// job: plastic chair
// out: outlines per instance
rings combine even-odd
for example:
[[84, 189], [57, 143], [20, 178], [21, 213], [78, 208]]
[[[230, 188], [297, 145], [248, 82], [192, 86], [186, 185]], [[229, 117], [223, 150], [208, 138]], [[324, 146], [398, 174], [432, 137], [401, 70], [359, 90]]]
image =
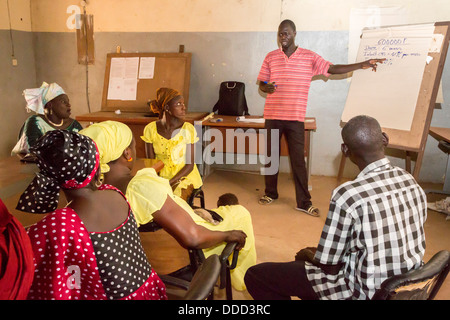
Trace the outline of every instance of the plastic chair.
[[[220, 256], [219, 261], [221, 266], [220, 273], [220, 278], [219, 289], [226, 289], [226, 300], [232, 300], [231, 270], [236, 267], [239, 253], [236, 249], [237, 243], [227, 243]], [[189, 259], [190, 263], [186, 266], [166, 275], [180, 280], [180, 286], [184, 283], [184, 289], [188, 289], [186, 284], [192, 281], [196, 272], [206, 260], [202, 249], [188, 248]], [[157, 223], [153, 221], [139, 227], [139, 232], [153, 232], [162, 228]], [[216, 215], [223, 220], [219, 215], [211, 210], [207, 210]], [[213, 294], [209, 299], [214, 299]]]
[[200, 208], [206, 209], [205, 208], [205, 198], [203, 190], [200, 188], [196, 189], [194, 189], [187, 201], [187, 202], [190, 206], [194, 208], [198, 208], [198, 206], [195, 206], [194, 203], [195, 199], [199, 199], [200, 201]]
[[161, 275], [160, 278], [166, 285], [171, 285], [186, 290], [186, 293], [181, 298], [181, 300], [204, 300], [213, 298], [214, 288], [219, 278], [221, 270], [221, 263], [218, 255], [215, 254], [208, 257], [199, 267], [192, 278], [190, 282], [168, 275]]
[[372, 298], [372, 300], [430, 300], [434, 299], [449, 271], [450, 251], [443, 250], [435, 254], [428, 262], [418, 269], [410, 271], [404, 274], [394, 276], [384, 281]]
[[[232, 300], [231, 270], [236, 267], [239, 253], [236, 249], [237, 243], [227, 243], [227, 244], [219, 257], [220, 266], [219, 289], [225, 289], [226, 297], [227, 300]], [[203, 264], [206, 260], [202, 250], [200, 249], [188, 249], [190, 262], [190, 264], [169, 274], [168, 276], [188, 282], [191, 282], [197, 271]], [[215, 299], [211, 295], [210, 300]]]

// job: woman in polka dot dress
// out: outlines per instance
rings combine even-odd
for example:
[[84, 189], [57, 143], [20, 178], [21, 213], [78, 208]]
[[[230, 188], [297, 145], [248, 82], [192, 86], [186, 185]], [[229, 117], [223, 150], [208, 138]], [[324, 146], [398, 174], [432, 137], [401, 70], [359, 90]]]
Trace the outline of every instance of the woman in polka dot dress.
[[[135, 220], [129, 205], [122, 193], [114, 187], [100, 184], [99, 155], [96, 145], [90, 138], [74, 133], [61, 130], [55, 130], [46, 134], [32, 149], [38, 160], [37, 164], [40, 170], [36, 177], [20, 198], [17, 209], [27, 212], [38, 213], [51, 213], [30, 228], [28, 233], [32, 244], [35, 263], [34, 280], [27, 299], [61, 299], [65, 300], [92, 299], [104, 300], [123, 299], [129, 300], [136, 299], [167, 299], [164, 284], [153, 270], [147, 260], [141, 244]], [[65, 208], [56, 210], [58, 203], [60, 189], [62, 189], [69, 203]]]

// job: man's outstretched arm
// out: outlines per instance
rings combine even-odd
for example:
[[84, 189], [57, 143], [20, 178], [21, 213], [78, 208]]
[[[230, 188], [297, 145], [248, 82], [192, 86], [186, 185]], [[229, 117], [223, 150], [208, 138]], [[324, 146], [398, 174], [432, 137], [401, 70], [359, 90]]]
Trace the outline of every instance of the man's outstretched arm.
[[365, 69], [372, 68], [372, 71], [376, 71], [378, 63], [382, 63], [387, 59], [383, 58], [385, 59], [372, 59], [362, 62], [352, 64], [342, 65], [330, 65], [329, 70], [328, 68], [328, 73], [333, 74], [341, 74], [350, 72], [361, 69]]

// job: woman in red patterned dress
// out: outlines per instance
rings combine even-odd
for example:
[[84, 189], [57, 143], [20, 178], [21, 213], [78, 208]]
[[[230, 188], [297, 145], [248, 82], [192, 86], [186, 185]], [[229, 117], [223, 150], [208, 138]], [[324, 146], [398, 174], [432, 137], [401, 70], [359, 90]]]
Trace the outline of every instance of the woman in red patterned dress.
[[[167, 299], [164, 284], [153, 270], [147, 260], [140, 241], [136, 222], [129, 205], [124, 196], [117, 188], [100, 184], [99, 155], [96, 145], [90, 138], [71, 132], [60, 130], [55, 130], [46, 134], [31, 150], [36, 156], [40, 171], [21, 197], [17, 206], [18, 210], [35, 213], [51, 213], [30, 228], [28, 233], [33, 247], [35, 266], [34, 280], [27, 299], [60, 299], [64, 300], [93, 299], [105, 300], [126, 299]], [[62, 189], [69, 203], [65, 208], [57, 209], [60, 188]]]

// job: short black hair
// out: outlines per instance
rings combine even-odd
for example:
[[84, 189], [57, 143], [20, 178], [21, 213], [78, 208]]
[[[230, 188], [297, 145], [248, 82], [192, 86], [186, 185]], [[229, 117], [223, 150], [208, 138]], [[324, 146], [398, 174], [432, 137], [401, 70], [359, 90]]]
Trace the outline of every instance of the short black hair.
[[349, 120], [342, 129], [341, 135], [344, 142], [352, 152], [360, 154], [375, 152], [383, 149], [383, 137], [382, 130], [379, 123], [375, 118], [365, 115], [358, 115]]
[[238, 199], [235, 194], [229, 193], [224, 193], [226, 194], [222, 194], [218, 199], [217, 203], [217, 207], [228, 205], [237, 205], [239, 204]]
[[292, 20], [286, 19], [282, 21], [279, 26], [280, 28], [283, 25], [287, 24], [292, 28], [295, 33], [296, 31], [296, 27], [295, 23]]

